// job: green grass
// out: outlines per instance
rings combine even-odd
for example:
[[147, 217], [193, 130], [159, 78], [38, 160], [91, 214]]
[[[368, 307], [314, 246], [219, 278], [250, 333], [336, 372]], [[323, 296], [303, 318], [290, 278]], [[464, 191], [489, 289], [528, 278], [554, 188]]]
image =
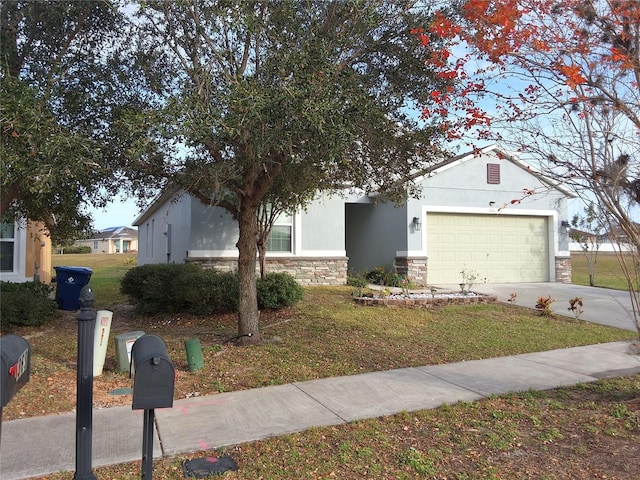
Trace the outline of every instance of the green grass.
[[[117, 303], [122, 303], [126, 301], [126, 296], [120, 293], [120, 282], [126, 271], [136, 265], [137, 253], [128, 253], [126, 254], [74, 254], [64, 255], [56, 254], [52, 255], [52, 267], [59, 266], [74, 266], [91, 268], [93, 271], [89, 284], [93, 290], [96, 299], [95, 308], [105, 308], [110, 305]], [[52, 268], [52, 278], [55, 277], [55, 269]]]
[[[433, 409], [400, 414], [280, 436], [221, 449], [180, 455], [154, 461], [154, 478], [177, 480], [184, 478], [180, 464], [193, 458], [232, 456], [239, 468], [239, 472], [227, 472], [222, 478], [227, 480], [376, 479], [411, 480], [415, 479], [496, 480], [514, 479], [533, 480], [596, 479], [637, 480], [640, 463], [637, 454], [640, 431], [638, 412], [615, 407], [620, 402], [632, 403], [640, 387], [640, 378], [636, 376], [620, 379], [602, 380], [596, 383], [541, 392], [524, 392], [492, 397], [475, 402], [462, 402]], [[140, 478], [140, 461], [96, 468], [97, 477], [122, 480]], [[71, 473], [47, 475], [47, 480], [67, 480]]]
[[[52, 259], [52, 266], [79, 266], [92, 268], [93, 273], [90, 283], [96, 297], [96, 303], [97, 307], [124, 302], [127, 298], [119, 292], [120, 281], [126, 270], [136, 265], [136, 253], [128, 254], [79, 254], [65, 255], [53, 254]], [[627, 283], [615, 254], [602, 252], [597, 255], [596, 280], [596, 286], [623, 290], [627, 290]], [[587, 263], [584, 254], [575, 252], [571, 254], [572, 264], [572, 283], [579, 285], [589, 285]], [[56, 271], [52, 270], [52, 274], [54, 277]]]
[[[599, 252], [596, 257], [595, 286], [623, 290], [628, 290], [628, 283], [624, 275], [618, 259], [614, 253], [604, 252]], [[578, 285], [589, 285], [589, 277], [586, 257], [583, 253], [577, 252], [571, 253], [572, 273], [572, 283]], [[630, 266], [633, 261], [629, 255]]]
[[[532, 391], [495, 396], [476, 402], [462, 402], [437, 408], [309, 430], [216, 450], [186, 454], [154, 461], [154, 477], [169, 480], [184, 479], [181, 463], [194, 457], [231, 455], [240, 467], [239, 472], [225, 474], [225, 480], [271, 479], [276, 480], [375, 478], [386, 479], [444, 478], [457, 480], [498, 479], [523, 479], [610, 478], [636, 480], [640, 459], [635, 453], [640, 440], [640, 410], [634, 400], [640, 391], [640, 375], [621, 379], [610, 379], [574, 387], [540, 392]], [[428, 309], [413, 309], [358, 306], [351, 300], [352, 287], [306, 287], [304, 299], [294, 307], [276, 312], [263, 311], [259, 328], [270, 341], [255, 347], [239, 347], [219, 340], [236, 332], [235, 315], [204, 317], [182, 315], [126, 318], [123, 311], [116, 314], [111, 335], [137, 329], [154, 332], [164, 339], [176, 367], [176, 400], [196, 391], [204, 395], [334, 376], [484, 358], [634, 338], [636, 333], [559, 317], [543, 317], [528, 308], [507, 304], [456, 306]], [[28, 413], [43, 415], [50, 402], [68, 412], [73, 407], [76, 372], [73, 365], [75, 345], [74, 322], [60, 322], [30, 339], [33, 350], [32, 379], [4, 410], [4, 419], [13, 419]], [[86, 266], [95, 270], [91, 282], [99, 306], [122, 301], [118, 281], [130, 265], [126, 255], [72, 255], [54, 258], [54, 265]], [[97, 477], [123, 480], [140, 478], [140, 461], [96, 468]], [[184, 340], [196, 336], [202, 341], [205, 368], [189, 373], [184, 356]], [[109, 369], [94, 381], [94, 391], [110, 391], [119, 380], [129, 385], [129, 380]], [[71, 472], [48, 475], [46, 480], [66, 480]], [[609, 276], [604, 268], [601, 280], [615, 278], [615, 264], [611, 264]]]

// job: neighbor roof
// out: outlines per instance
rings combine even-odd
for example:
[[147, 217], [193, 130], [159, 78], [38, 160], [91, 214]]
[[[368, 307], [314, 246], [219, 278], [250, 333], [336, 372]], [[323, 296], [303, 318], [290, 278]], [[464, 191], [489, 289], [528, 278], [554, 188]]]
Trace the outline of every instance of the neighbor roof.
[[116, 239], [121, 238], [137, 238], [138, 233], [137, 230], [128, 227], [122, 226], [115, 227], [111, 227], [95, 232], [89, 239], [103, 239], [112, 238]]

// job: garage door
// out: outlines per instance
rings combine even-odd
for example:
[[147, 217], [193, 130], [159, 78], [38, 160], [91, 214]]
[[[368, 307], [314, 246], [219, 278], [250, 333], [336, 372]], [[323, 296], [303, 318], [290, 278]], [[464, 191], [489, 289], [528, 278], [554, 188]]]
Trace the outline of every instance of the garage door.
[[461, 280], [461, 270], [465, 268], [478, 271], [479, 276], [492, 283], [509, 282], [549, 282], [548, 245], [547, 217], [524, 216], [427, 213], [427, 228], [428, 284], [458, 284]]

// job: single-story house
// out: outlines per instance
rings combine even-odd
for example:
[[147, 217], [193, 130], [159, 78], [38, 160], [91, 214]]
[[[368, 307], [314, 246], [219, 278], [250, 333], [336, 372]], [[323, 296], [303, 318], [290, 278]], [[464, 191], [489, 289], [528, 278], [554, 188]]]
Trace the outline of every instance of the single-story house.
[[75, 241], [73, 245], [82, 246], [89, 246], [91, 249], [91, 253], [125, 253], [138, 251], [138, 232], [134, 229], [122, 226], [112, 227], [95, 232], [90, 238]]
[[47, 230], [43, 223], [30, 221], [7, 221], [1, 223], [0, 238], [0, 280], [14, 282], [39, 281], [47, 283], [51, 282], [52, 254], [52, 243]]
[[[571, 272], [568, 232], [564, 225], [568, 219], [567, 199], [574, 196], [571, 191], [545, 177], [530, 166], [494, 145], [474, 152], [450, 158], [416, 175], [415, 180], [423, 189], [420, 198], [410, 198], [402, 205], [384, 202], [382, 198], [346, 191], [342, 195], [319, 192], [318, 197], [305, 208], [279, 219], [269, 241], [267, 261], [269, 271], [288, 271], [303, 284], [344, 284], [348, 274], [364, 273], [378, 266], [386, 265], [422, 285], [459, 284], [462, 269], [477, 271], [478, 277], [490, 282], [571, 282]], [[236, 221], [223, 208], [206, 206], [197, 199], [181, 191], [164, 191], [134, 222], [139, 234], [138, 265], [167, 262], [197, 262], [215, 269], [236, 269], [238, 228]]]
[[[601, 234], [597, 234], [571, 229], [569, 247], [571, 251], [584, 251], [586, 246], [586, 251], [594, 251], [611, 253], [612, 252], [631, 252], [636, 249], [630, 241], [627, 235], [620, 226], [613, 226], [610, 231]], [[635, 229], [640, 233], [640, 224], [632, 223]]]

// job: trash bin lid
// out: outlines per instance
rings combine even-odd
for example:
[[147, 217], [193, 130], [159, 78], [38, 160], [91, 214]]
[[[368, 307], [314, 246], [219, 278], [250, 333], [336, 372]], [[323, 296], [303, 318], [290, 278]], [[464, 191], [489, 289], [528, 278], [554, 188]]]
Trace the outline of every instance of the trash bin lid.
[[69, 266], [53, 266], [57, 273], [58, 270], [66, 272], [81, 273], [93, 273], [92, 269], [87, 267]]

